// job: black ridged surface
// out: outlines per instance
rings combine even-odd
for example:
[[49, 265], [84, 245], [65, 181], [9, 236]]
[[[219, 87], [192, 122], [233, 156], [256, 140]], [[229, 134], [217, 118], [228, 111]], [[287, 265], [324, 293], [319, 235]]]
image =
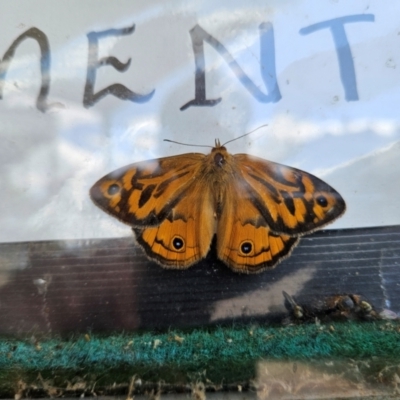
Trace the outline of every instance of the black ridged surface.
[[282, 290], [288, 292], [299, 302], [306, 303], [327, 295], [350, 293], [361, 294], [379, 310], [384, 308], [400, 313], [400, 226], [321, 231], [302, 239], [290, 258], [284, 261], [273, 270], [254, 275], [241, 275], [233, 272], [214, 257], [212, 253], [200, 263], [184, 271], [166, 270], [147, 260], [141, 249], [136, 246], [133, 238], [10, 243], [0, 244], [0, 334], [52, 333], [129, 331], [137, 329], [200, 326], [217, 323], [254, 320], [279, 321], [285, 312]]

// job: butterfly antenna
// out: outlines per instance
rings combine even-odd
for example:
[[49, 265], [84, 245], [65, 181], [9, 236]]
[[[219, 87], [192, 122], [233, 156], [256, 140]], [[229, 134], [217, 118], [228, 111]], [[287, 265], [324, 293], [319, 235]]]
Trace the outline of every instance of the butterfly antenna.
[[166, 139], [163, 140], [165, 141], [177, 144], [186, 146], [201, 147], [207, 147], [212, 148], [213, 146], [204, 145], [190, 144], [180, 142], [172, 140]]
[[263, 127], [268, 126], [268, 124], [263, 124], [265, 125], [262, 125], [254, 129], [254, 130], [244, 134], [236, 138], [230, 140], [224, 143], [222, 146], [224, 146], [229, 143], [242, 138], [249, 135], [253, 133], [259, 129]]

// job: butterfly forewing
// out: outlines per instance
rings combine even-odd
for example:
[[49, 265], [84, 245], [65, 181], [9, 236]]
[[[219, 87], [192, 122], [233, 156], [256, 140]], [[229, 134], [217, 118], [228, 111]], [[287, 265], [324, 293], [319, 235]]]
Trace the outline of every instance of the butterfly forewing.
[[204, 158], [203, 154], [193, 153], [135, 163], [117, 170], [105, 176], [93, 185], [90, 191], [91, 199], [102, 209], [120, 220], [133, 226], [149, 226], [158, 225], [168, 214], [175, 204], [179, 202], [186, 194], [187, 188], [198, 172], [200, 161]]
[[259, 213], [265, 218], [266, 222], [273, 232], [296, 236], [311, 232], [331, 222], [345, 212], [345, 202], [338, 192], [326, 183], [313, 175], [303, 171], [244, 154], [238, 154], [233, 156], [240, 170], [248, 191], [252, 194], [253, 202]]

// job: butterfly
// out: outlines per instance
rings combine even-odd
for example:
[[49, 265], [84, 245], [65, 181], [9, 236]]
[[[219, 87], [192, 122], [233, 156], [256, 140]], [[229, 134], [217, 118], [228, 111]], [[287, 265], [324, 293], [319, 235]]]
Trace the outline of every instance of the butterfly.
[[237, 273], [257, 273], [275, 266], [290, 254], [302, 236], [330, 223], [343, 214], [346, 206], [341, 195], [325, 182], [306, 172], [246, 154], [230, 154], [217, 139], [210, 154], [190, 153], [139, 162], [120, 168], [97, 181], [89, 191], [92, 201], [103, 210], [132, 227], [138, 241], [149, 258], [166, 268], [185, 269], [206, 257], [216, 235], [216, 256]]

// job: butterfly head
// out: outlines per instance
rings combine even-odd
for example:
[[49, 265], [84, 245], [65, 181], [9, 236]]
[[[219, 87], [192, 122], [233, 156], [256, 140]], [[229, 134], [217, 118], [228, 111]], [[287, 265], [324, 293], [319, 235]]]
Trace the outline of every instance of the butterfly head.
[[218, 139], [216, 139], [215, 143], [215, 147], [213, 148], [211, 152], [211, 156], [212, 162], [214, 166], [219, 168], [223, 168], [226, 163], [229, 156], [229, 155], [225, 147], [220, 145], [220, 143]]

